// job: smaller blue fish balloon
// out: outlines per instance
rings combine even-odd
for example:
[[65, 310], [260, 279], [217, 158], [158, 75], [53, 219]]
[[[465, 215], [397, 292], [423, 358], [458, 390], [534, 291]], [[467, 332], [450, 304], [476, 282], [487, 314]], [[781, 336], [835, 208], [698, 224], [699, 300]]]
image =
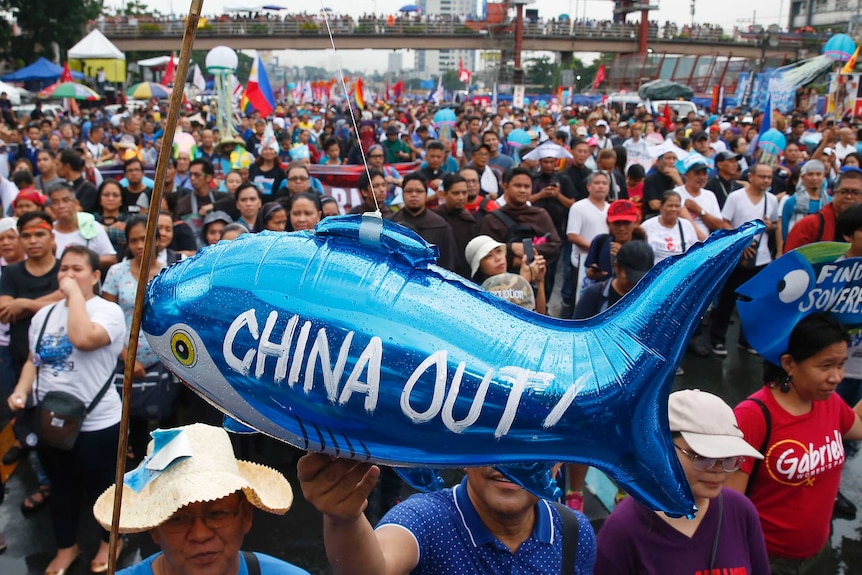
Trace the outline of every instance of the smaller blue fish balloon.
[[775, 260], [753, 278], [738, 288], [738, 308], [744, 334], [750, 345], [767, 360], [776, 365], [780, 365], [780, 358], [787, 350], [791, 332], [800, 320], [813, 312], [831, 312], [850, 332], [862, 329], [862, 258], [843, 259], [849, 244], [834, 242], [819, 242], [797, 248]]

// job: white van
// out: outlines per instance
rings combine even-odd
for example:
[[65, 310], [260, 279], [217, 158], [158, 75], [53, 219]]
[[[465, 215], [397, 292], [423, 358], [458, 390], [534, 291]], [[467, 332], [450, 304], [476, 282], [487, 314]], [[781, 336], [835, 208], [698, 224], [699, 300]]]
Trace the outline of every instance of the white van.
[[647, 102], [649, 111], [654, 115], [661, 115], [666, 105], [677, 112], [677, 118], [685, 118], [691, 112], [697, 113], [697, 107], [693, 102], [684, 100], [656, 100]]

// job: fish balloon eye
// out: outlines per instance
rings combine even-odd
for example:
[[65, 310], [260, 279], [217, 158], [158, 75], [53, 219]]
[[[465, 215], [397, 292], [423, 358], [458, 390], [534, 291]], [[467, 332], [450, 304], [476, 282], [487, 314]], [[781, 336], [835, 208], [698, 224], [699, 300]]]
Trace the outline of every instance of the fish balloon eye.
[[180, 364], [186, 367], [192, 367], [195, 363], [196, 357], [194, 345], [188, 333], [181, 330], [179, 330], [172, 335], [170, 342], [170, 348], [173, 355]]
[[804, 270], [794, 270], [787, 273], [778, 284], [778, 297], [784, 303], [793, 303], [802, 297], [807, 291], [809, 284], [809, 274]]

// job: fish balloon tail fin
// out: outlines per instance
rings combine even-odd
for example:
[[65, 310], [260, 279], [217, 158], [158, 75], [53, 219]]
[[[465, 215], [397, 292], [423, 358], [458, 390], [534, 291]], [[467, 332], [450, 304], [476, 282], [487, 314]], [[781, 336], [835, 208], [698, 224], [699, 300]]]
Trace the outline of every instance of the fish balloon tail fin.
[[705, 312], [737, 265], [743, 252], [766, 227], [761, 221], [752, 221], [735, 230], [721, 230], [714, 233], [704, 242], [695, 244], [684, 254], [668, 258], [658, 264], [617, 304], [594, 319], [602, 318], [613, 326], [615, 316], [627, 316], [631, 319], [624, 325], [629, 335], [651, 347], [656, 354], [667, 359], [678, 359]]
[[[620, 485], [650, 507], [679, 515], [689, 515], [694, 512], [693, 499], [672, 444], [668, 421], [668, 400], [677, 367], [701, 318], [738, 263], [742, 253], [765, 228], [763, 222], [751, 222], [737, 229], [716, 232], [705, 242], [696, 244], [685, 254], [664, 260], [657, 265], [619, 302], [602, 313], [579, 324], [590, 328], [575, 351], [579, 372], [591, 374], [595, 382], [586, 382], [583, 392], [606, 398], [619, 395], [612, 417], [597, 418], [590, 424], [606, 426], [608, 436], [619, 435], [627, 448], [613, 456], [606, 452], [586, 462], [612, 474]], [[648, 490], [643, 483], [643, 477], [651, 477], [655, 484]], [[656, 453], [667, 453], [668, 457], [656, 459]], [[617, 457], [613, 465], [601, 464]]]

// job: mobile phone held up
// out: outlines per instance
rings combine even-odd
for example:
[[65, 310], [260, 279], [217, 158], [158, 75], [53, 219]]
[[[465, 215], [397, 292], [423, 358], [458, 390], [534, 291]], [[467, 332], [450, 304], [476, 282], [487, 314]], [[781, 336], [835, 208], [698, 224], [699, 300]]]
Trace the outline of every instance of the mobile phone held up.
[[535, 253], [532, 238], [528, 238], [522, 240], [524, 251], [524, 256], [528, 264], [532, 264], [535, 258]]

